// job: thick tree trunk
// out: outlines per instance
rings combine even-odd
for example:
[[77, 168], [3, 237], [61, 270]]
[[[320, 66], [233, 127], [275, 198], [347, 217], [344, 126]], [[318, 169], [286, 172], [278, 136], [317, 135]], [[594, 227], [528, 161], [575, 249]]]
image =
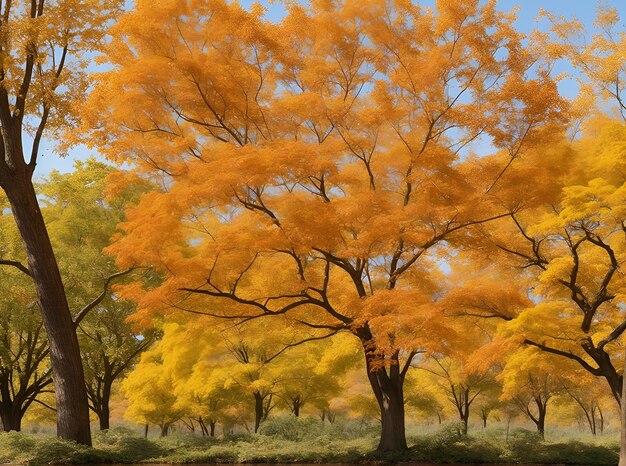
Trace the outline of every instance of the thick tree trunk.
[[57, 414], [57, 435], [62, 438], [75, 441], [82, 444], [91, 445], [89, 411], [82, 364], [77, 338], [59, 270], [29, 173], [14, 173], [4, 187], [26, 250], [29, 270], [35, 285], [44, 324], [49, 341], [50, 357], [55, 387]]
[[406, 440], [403, 389], [403, 378], [397, 365], [389, 367], [389, 372], [375, 361], [373, 356], [366, 352], [366, 362], [368, 373], [368, 378], [380, 409], [381, 429], [381, 435], [377, 451], [382, 452], [404, 451], [408, 449]]
[[215, 437], [215, 433], [216, 425], [217, 421], [212, 419], [210, 420], [209, 421], [210, 433], [210, 437]]
[[21, 409], [18, 407], [12, 406], [4, 407], [4, 406], [0, 408], [0, 418], [2, 422], [2, 427], [5, 432], [14, 431], [21, 432], [21, 424], [23, 415]]
[[160, 437], [167, 437], [169, 432], [169, 429], [170, 425], [168, 424], [163, 424], [161, 427]]

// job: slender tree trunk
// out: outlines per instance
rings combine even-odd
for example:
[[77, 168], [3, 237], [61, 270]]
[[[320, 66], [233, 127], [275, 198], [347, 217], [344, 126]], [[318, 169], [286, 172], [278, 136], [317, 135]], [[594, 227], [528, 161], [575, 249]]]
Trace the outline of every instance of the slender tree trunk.
[[538, 414], [537, 417], [530, 416], [533, 421], [536, 425], [537, 431], [542, 440], [545, 440], [545, 422], [547, 410], [547, 404], [548, 400], [542, 400], [538, 398], [534, 400], [537, 407]]
[[257, 433], [264, 414], [264, 409], [263, 402], [264, 400], [262, 394], [257, 391], [253, 393], [255, 404], [255, 420], [254, 433]]
[[103, 382], [102, 397], [100, 405], [100, 409], [98, 413], [100, 430], [106, 430], [110, 428], [110, 398], [112, 386], [112, 380], [105, 378]]
[[298, 395], [293, 401], [292, 411], [295, 416], [299, 418], [301, 406], [301, 397]]
[[[626, 404], [622, 400], [626, 400], [626, 383], [622, 383], [622, 396], [620, 406], [620, 420], [621, 422], [619, 450], [619, 466], [626, 466]], [[626, 370], [626, 351], [625, 349], [624, 360], [624, 370]]]
[[110, 414], [108, 405], [104, 406], [103, 406], [98, 414], [99, 420], [99, 427], [101, 431], [110, 429]]
[[604, 418], [603, 413], [600, 407], [601, 406], [598, 406], [599, 422], [599, 430], [601, 434], [604, 432]]
[[144, 438], [147, 439], [148, 437], [149, 428], [149, 424], [145, 424], [144, 427]]
[[461, 419], [462, 429], [461, 433], [463, 436], [467, 436], [468, 432], [469, 413], [469, 409], [467, 409], [463, 414]]
[[82, 444], [91, 445], [88, 401], [81, 358], [75, 330], [58, 267], [29, 173], [17, 169], [9, 181], [3, 185], [25, 247], [29, 270], [35, 286], [49, 343], [51, 363], [55, 388], [57, 412], [57, 435], [62, 438], [75, 441]]

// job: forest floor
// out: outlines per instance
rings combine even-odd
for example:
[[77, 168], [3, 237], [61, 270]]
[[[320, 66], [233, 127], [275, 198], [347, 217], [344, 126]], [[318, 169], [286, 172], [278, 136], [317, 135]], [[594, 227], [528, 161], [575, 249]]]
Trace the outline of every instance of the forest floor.
[[617, 465], [619, 448], [612, 436], [593, 440], [575, 440], [541, 441], [535, 433], [522, 429], [512, 429], [506, 437], [502, 428], [488, 429], [464, 437], [459, 435], [457, 425], [449, 424], [432, 433], [408, 437], [410, 449], [402, 454], [381, 455], [374, 452], [376, 445], [376, 428], [352, 429], [329, 426], [316, 431], [304, 423], [287, 424], [278, 422], [267, 426], [261, 434], [236, 436], [223, 439], [214, 439], [195, 435], [178, 433], [162, 439], [146, 439], [125, 428], [117, 428], [94, 434], [94, 448], [87, 448], [44, 434], [29, 434], [13, 432], [0, 434], [0, 462], [35, 465], [91, 463], [108, 464], [124, 463], [128, 464], [215, 463], [390, 463], [401, 462], [425, 464], [465, 463], [470, 464], [486, 463], [606, 465]]

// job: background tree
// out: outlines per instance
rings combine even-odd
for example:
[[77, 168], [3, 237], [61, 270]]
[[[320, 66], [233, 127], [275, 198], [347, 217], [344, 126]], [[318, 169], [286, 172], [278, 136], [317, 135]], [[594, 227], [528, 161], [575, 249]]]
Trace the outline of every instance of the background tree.
[[97, 129], [90, 140], [114, 161], [130, 161], [162, 187], [142, 198], [139, 208], [130, 211], [124, 237], [111, 248], [121, 265], [148, 264], [166, 275], [162, 286], [143, 294], [136, 286], [126, 296], [139, 301], [138, 319], [148, 322], [164, 301], [190, 310], [242, 321], [263, 316], [290, 315], [296, 323], [330, 333], [347, 330], [363, 345], [369, 381], [379, 406], [382, 427], [379, 451], [405, 449], [403, 382], [416, 350], [437, 350], [451, 333], [432, 305], [438, 291], [436, 260], [464, 240], [466, 228], [506, 214], [513, 206], [493, 203], [488, 192], [502, 175], [485, 176], [478, 161], [467, 157], [472, 143], [485, 134], [507, 154], [499, 160], [502, 174], [513, 160], [560, 127], [563, 107], [540, 47], [523, 45], [523, 36], [512, 29], [514, 15], [497, 12], [494, 3], [465, 2], [456, 6], [440, 1], [434, 14], [416, 4], [370, 1], [356, 9], [346, 2], [314, 3], [310, 8], [290, 3], [286, 18], [277, 25], [262, 21], [260, 8], [247, 12], [234, 3], [197, 1], [179, 1], [155, 7], [152, 2], [138, 2], [116, 27], [107, 58], [115, 70], [103, 74], [91, 100], [87, 124]]
[[563, 365], [556, 364], [550, 358], [538, 353], [537, 348], [526, 348], [513, 354], [507, 361], [505, 369], [501, 375], [503, 382], [503, 391], [502, 396], [504, 400], [510, 400], [520, 409], [521, 413], [533, 422], [541, 438], [545, 440], [545, 426], [549, 403], [557, 396], [564, 392], [564, 385], [565, 379]]
[[164, 355], [158, 342], [154, 347], [142, 354], [139, 362], [134, 369], [122, 383], [122, 389], [130, 404], [124, 416], [143, 425], [159, 425], [161, 437], [167, 436], [172, 425], [183, 418], [186, 414], [186, 409], [177, 402], [177, 398], [173, 391], [174, 379], [170, 368], [163, 364]]
[[[125, 319], [135, 311], [134, 305], [118, 298], [109, 288], [132, 270], [118, 272], [112, 258], [102, 252], [115, 232], [117, 224], [123, 220], [125, 207], [133, 203], [146, 188], [144, 183], [138, 182], [125, 183], [123, 189], [115, 191], [112, 182], [107, 196], [107, 179], [126, 176], [109, 165], [90, 158], [85, 161], [76, 161], [74, 171], [65, 175], [54, 170], [41, 186], [43, 212], [66, 286], [66, 293], [71, 309], [81, 309], [75, 315], [85, 374], [85, 381], [90, 408], [99, 418], [100, 429], [108, 429], [110, 413], [109, 405], [112, 388], [115, 381], [122, 377], [141, 352], [147, 348], [153, 339], [152, 332], [135, 331]], [[75, 254], [76, 249], [82, 253]]]
[[[40, 145], [45, 133], [53, 135], [74, 124], [73, 104], [85, 93], [87, 86], [85, 53], [98, 47], [105, 28], [120, 3], [110, 0], [87, 0], [78, 2], [61, 0], [38, 0], [30, 2], [3, 2], [0, 13], [3, 33], [0, 42], [0, 74], [2, 81], [0, 88], [0, 186], [5, 192], [25, 248], [27, 265], [17, 265], [22, 271], [27, 269], [34, 283], [49, 345], [50, 360], [56, 386], [57, 412], [57, 430], [60, 437], [91, 445], [87, 399], [78, 344], [60, 273], [41, 212], [32, 179], [40, 152]], [[15, 265], [15, 258], [2, 257], [4, 265]], [[26, 134], [33, 138], [30, 147], [25, 147]]]

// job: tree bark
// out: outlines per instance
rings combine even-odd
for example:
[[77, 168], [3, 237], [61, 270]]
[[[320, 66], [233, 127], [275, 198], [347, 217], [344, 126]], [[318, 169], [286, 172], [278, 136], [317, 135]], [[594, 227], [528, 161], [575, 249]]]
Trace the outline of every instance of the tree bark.
[[75, 441], [82, 444], [91, 445], [88, 399], [85, 386], [83, 368], [76, 333], [59, 270], [30, 176], [27, 170], [17, 170], [3, 185], [26, 250], [29, 271], [35, 285], [43, 321], [45, 326], [49, 342], [51, 364], [55, 388], [57, 412], [57, 435], [62, 438]]
[[548, 400], [544, 401], [538, 398], [539, 399], [535, 399], [535, 403], [537, 407], [538, 413], [537, 417], [531, 416], [531, 418], [536, 425], [537, 431], [540, 436], [542, 440], [545, 440], [545, 421], [547, 410], [547, 404]]
[[17, 431], [17, 432], [21, 431], [21, 425], [23, 414], [20, 408], [15, 409], [15, 406], [9, 406], [8, 408], [2, 407], [0, 411], [0, 418], [2, 422], [2, 425], [4, 432]]
[[260, 392], [256, 391], [253, 394], [255, 402], [255, 422], [254, 433], [257, 433], [264, 415], [264, 398]]
[[[626, 466], [626, 403], [620, 403], [620, 415], [621, 427], [620, 432], [619, 455], [619, 466]], [[626, 399], [626, 383], [622, 383], [622, 399]], [[624, 368], [626, 371], [626, 351], [625, 349], [624, 360]]]
[[302, 404], [301, 403], [301, 399], [300, 394], [293, 399], [292, 411], [293, 413], [296, 417], [299, 417]]
[[389, 372], [376, 361], [374, 356], [366, 348], [366, 363], [369, 381], [379, 406], [381, 423], [381, 435], [377, 451], [386, 452], [402, 451], [408, 449], [405, 431], [405, 418], [403, 388], [404, 377], [399, 368], [397, 360], [392, 362]]
[[102, 387], [102, 391], [100, 395], [98, 405], [93, 404], [97, 409], [96, 413], [99, 419], [99, 427], [101, 431], [106, 430], [110, 428], [110, 399], [113, 381], [113, 377], [107, 377], [105, 376], [103, 380]]

